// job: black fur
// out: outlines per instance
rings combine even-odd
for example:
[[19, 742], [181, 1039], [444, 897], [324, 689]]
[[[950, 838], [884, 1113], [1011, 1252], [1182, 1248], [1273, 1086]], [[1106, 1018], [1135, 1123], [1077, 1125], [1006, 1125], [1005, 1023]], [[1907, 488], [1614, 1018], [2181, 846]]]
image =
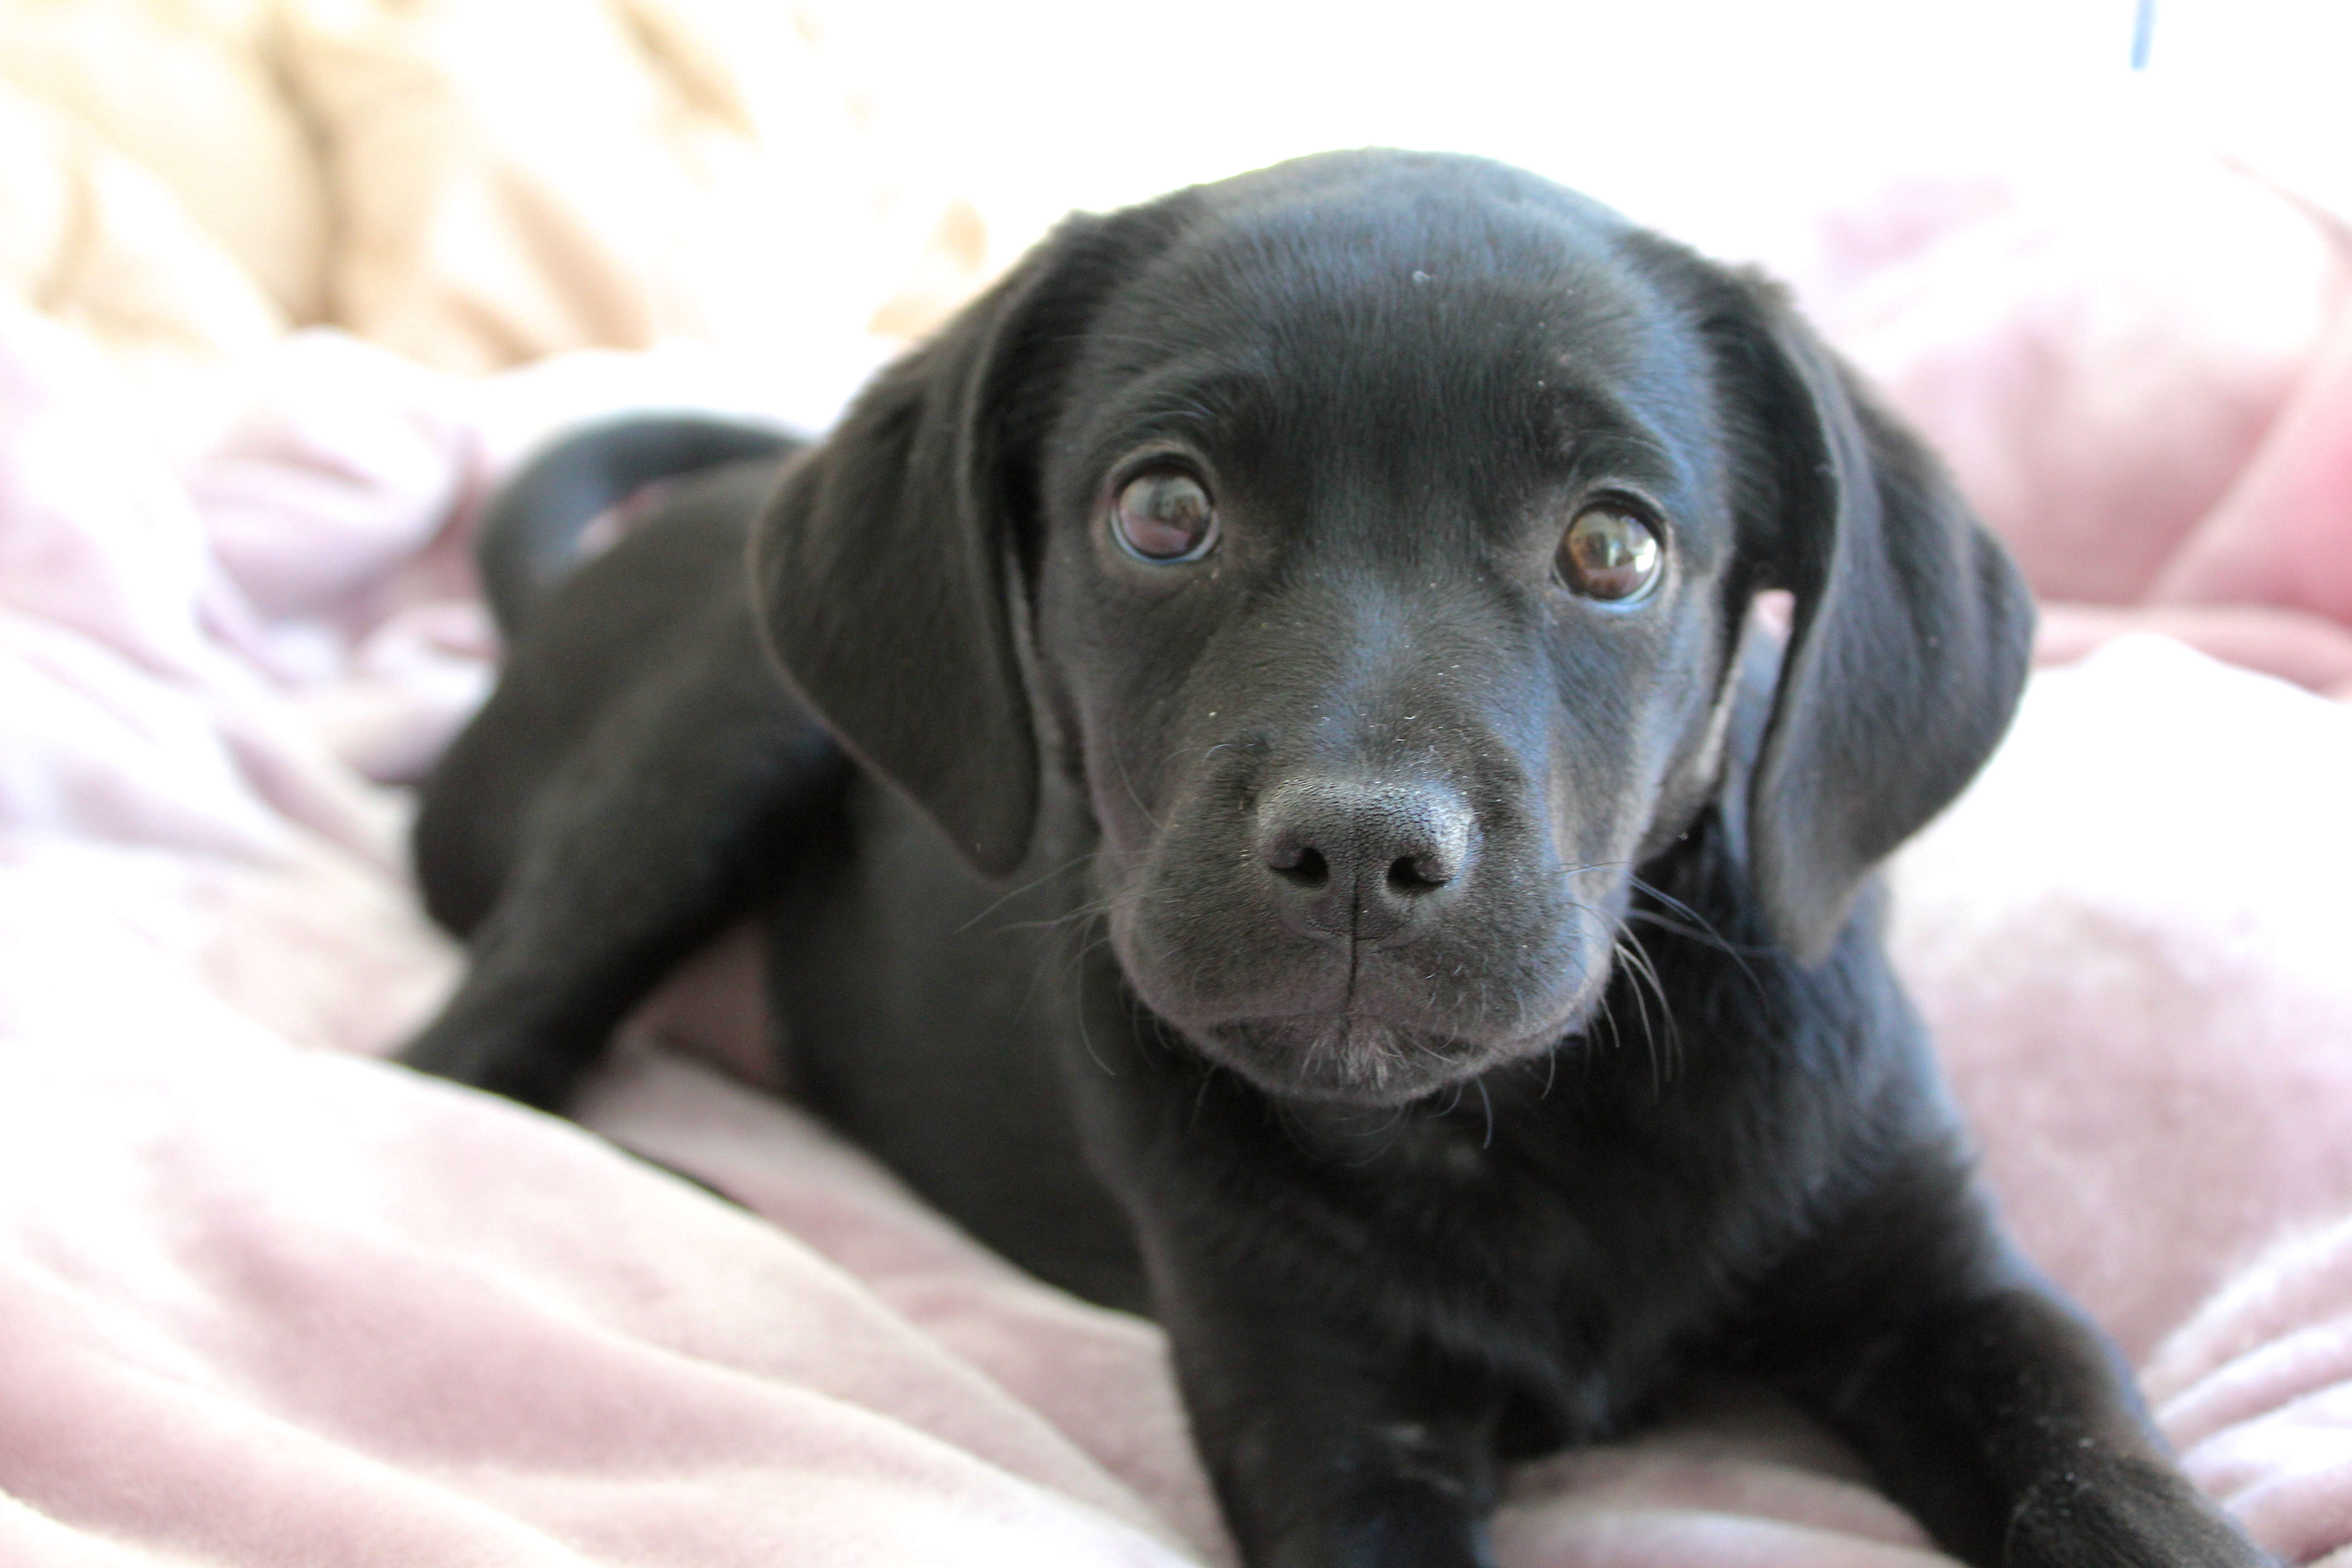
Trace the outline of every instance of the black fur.
[[760, 458], [777, 459], [803, 448], [807, 442], [772, 428], [694, 415], [637, 416], [593, 427], [537, 455], [492, 499], [481, 520], [478, 555], [485, 596], [500, 627], [511, 635], [535, 602], [579, 564], [581, 533], [599, 516], [665, 479], [698, 470]]
[[[880, 377], [824, 447], [782, 471], [721, 470], [553, 592], [517, 642], [506, 680], [433, 782], [418, 836], [428, 899], [475, 945], [472, 975], [410, 1061], [554, 1106], [625, 1010], [683, 949], [748, 909], [767, 910], [779, 1044], [807, 1099], [982, 1238], [1043, 1276], [1166, 1324], [1201, 1451], [1255, 1568], [1489, 1563], [1485, 1527], [1501, 1461], [1625, 1430], [1703, 1372], [1764, 1379], [1853, 1440], [1888, 1490], [1969, 1562], [2028, 1565], [2257, 1563], [2264, 1559], [2168, 1466], [2108, 1346], [2011, 1253], [1989, 1215], [1924, 1038], [1881, 953], [1870, 868], [1961, 789], [2002, 732], [2022, 679], [2031, 613], [2016, 574], [1921, 447], [1872, 405], [1775, 294], [1529, 175], [1468, 159], [1367, 152], [1306, 160], [1065, 227], [932, 342]], [[1666, 542], [1659, 591], [1622, 605], [1570, 593], [1552, 567], [1562, 527], [1595, 499], [1651, 521]], [[1189, 472], [1214, 496], [1223, 535], [1201, 560], [1155, 565], [1117, 546], [1108, 519], [1132, 474]], [[1794, 597], [1786, 653], [1750, 624], [1759, 593]]]

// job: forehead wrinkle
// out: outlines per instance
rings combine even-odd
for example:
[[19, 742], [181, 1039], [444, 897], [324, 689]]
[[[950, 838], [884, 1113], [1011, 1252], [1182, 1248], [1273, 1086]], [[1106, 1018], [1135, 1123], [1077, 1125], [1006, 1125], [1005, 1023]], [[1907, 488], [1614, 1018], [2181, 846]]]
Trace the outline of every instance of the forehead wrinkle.
[[1601, 258], [1569, 256], [1537, 272], [1492, 271], [1423, 286], [1395, 283], [1336, 298], [1310, 285], [1289, 291], [1297, 308], [1267, 327], [1285, 381], [1278, 409], [1284, 447], [1345, 439], [1392, 478], [1428, 481], [1432, 456], [1474, 493], [1565, 477], [1600, 455], [1613, 455], [1665, 486], [1696, 481], [1685, 457], [1709, 419], [1705, 366], [1672, 326], [1673, 305], [1620, 279]]
[[1568, 377], [1563, 384], [1546, 386], [1542, 399], [1544, 416], [1549, 422], [1549, 438], [1570, 480], [1586, 482], [1604, 472], [1620, 472], [1654, 481], [1663, 489], [1678, 489], [1696, 485], [1700, 479], [1688, 462], [1689, 441], [1672, 439], [1613, 390], [1580, 377]]
[[1263, 372], [1233, 363], [1230, 356], [1194, 353], [1137, 374], [1087, 418], [1081, 429], [1081, 448], [1076, 455], [1085, 473], [1101, 473], [1130, 451], [1157, 438], [1168, 438], [1213, 457], [1231, 447], [1245, 432], [1264, 426], [1278, 401]]
[[[1530, 486], [1577, 480], [1606, 467], [1671, 492], [1704, 491], [1709, 478], [1692, 469], [1690, 449], [1714, 420], [1705, 361], [1677, 326], [1678, 305], [1626, 268], [1609, 237], [1530, 231], [1518, 215], [1350, 215], [1327, 210], [1269, 223], [1219, 224], [1150, 268], [1101, 323], [1082, 383], [1108, 392], [1094, 413], [1079, 409], [1072, 456], [1093, 476], [1155, 437], [1195, 447], [1210, 458], [1283, 456], [1285, 487], [1299, 503], [1334, 479], [1351, 489], [1367, 479], [1394, 500], [1433, 500], [1443, 487], [1501, 523]], [[1427, 284], [1413, 282], [1412, 257], [1433, 270]]]

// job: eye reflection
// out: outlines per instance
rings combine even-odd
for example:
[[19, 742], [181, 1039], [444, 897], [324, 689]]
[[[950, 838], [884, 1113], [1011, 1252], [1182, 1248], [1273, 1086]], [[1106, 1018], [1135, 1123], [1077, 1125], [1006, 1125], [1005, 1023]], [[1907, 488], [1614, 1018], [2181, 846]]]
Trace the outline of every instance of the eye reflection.
[[1201, 559], [1216, 546], [1219, 531], [1216, 511], [1205, 487], [1191, 474], [1175, 470], [1159, 470], [1138, 476], [1122, 487], [1113, 509], [1112, 530], [1119, 543], [1133, 556], [1154, 564], [1171, 564]]
[[1556, 560], [1560, 581], [1573, 592], [1601, 601], [1625, 602], [1640, 597], [1653, 586], [1662, 573], [1663, 550], [1656, 533], [1645, 521], [1621, 508], [1601, 504], [1580, 511], [1564, 532]]

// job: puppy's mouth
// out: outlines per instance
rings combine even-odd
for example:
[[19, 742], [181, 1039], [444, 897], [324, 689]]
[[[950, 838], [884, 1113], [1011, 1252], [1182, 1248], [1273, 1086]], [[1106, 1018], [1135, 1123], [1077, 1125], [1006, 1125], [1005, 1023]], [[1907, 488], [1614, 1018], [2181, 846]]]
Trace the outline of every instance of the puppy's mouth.
[[[1336, 826], [1303, 812], [1297, 835], [1336, 847], [1312, 855], [1323, 874], [1305, 877], [1308, 852], [1240, 831], [1262, 824], [1225, 790], [1192, 788], [1160, 831], [1128, 855], [1098, 861], [1110, 948], [1137, 1002], [1197, 1052], [1273, 1098], [1375, 1108], [1407, 1104], [1512, 1063], [1541, 1059], [1599, 1007], [1615, 963], [1613, 936], [1628, 894], [1626, 877], [1612, 870], [1597, 883], [1574, 883], [1543, 814], [1493, 805], [1468, 822], [1475, 830], [1436, 875], [1402, 879], [1397, 846], [1417, 841], [1419, 796], [1400, 786], [1395, 809], [1388, 793], [1328, 786]], [[1616, 867], [1622, 860], [1582, 846], [1571, 864], [1587, 870]], [[1485, 794], [1525, 796], [1486, 781]], [[1447, 790], [1441, 800], [1458, 805], [1465, 791]], [[1384, 927], [1368, 932], [1365, 910]]]
[[1203, 1053], [1276, 1098], [1375, 1109], [1411, 1103], [1508, 1063], [1539, 1057], [1573, 1031], [1568, 1022], [1510, 1039], [1475, 1041], [1433, 1030], [1406, 1027], [1359, 1011], [1251, 1018], [1193, 1027], [1184, 1031]]
[[[1586, 907], [1570, 911], [1570, 918], [1439, 934], [1398, 954], [1371, 951], [1339, 952], [1260, 922], [1162, 921], [1156, 930], [1138, 930], [1161, 906], [1140, 900], [1111, 913], [1110, 944], [1138, 999], [1202, 1056], [1275, 1098], [1370, 1108], [1402, 1105], [1449, 1089], [1500, 1066], [1539, 1059], [1577, 1031], [1599, 1006], [1614, 965], [1612, 949]], [[1199, 941], [1204, 925], [1220, 940]]]

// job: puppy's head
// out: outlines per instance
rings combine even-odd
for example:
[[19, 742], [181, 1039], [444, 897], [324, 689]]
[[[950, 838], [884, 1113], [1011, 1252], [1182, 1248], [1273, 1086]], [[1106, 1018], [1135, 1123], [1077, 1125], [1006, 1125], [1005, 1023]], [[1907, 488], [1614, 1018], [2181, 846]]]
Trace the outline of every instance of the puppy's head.
[[1138, 996], [1201, 1050], [1276, 1094], [1370, 1103], [1405, 1100], [1558, 1044], [1598, 1004], [1637, 866], [1671, 845], [1722, 784], [1734, 649], [1756, 594], [1788, 589], [1795, 620], [1747, 801], [1751, 882], [1772, 931], [1802, 960], [1829, 948], [1868, 868], [1957, 793], [1999, 738], [2021, 679], [2028, 608], [2013, 571], [1916, 444], [1874, 412], [1775, 296], [1533, 176], [1473, 160], [1375, 153], [1312, 158], [1064, 228], [940, 338], [881, 377], [764, 520], [757, 569], [772, 642], [793, 680], [856, 752], [925, 807], [980, 867], [1008, 872], [1030, 842], [1043, 766], [1068, 769], [1095, 813], [1111, 942]]

